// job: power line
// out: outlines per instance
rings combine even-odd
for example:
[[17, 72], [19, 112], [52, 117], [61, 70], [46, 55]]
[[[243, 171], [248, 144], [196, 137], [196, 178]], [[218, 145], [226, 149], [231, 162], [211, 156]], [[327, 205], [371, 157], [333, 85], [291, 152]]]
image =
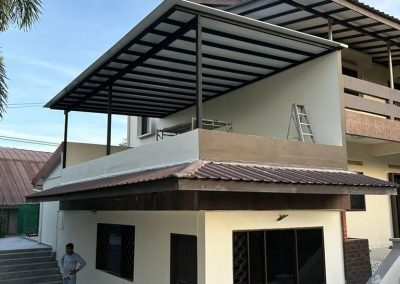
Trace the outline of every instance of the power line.
[[29, 144], [33, 144], [47, 146], [53, 146], [55, 147], [59, 145], [58, 143], [47, 141], [42, 140], [38, 140], [22, 138], [17, 137], [7, 136], [0, 135], [0, 140], [2, 140], [16, 142]]

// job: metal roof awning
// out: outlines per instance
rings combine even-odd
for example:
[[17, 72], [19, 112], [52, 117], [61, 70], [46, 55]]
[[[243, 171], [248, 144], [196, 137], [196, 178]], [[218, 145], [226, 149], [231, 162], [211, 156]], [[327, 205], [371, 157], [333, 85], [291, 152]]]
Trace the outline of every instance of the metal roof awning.
[[[230, 162], [217, 162], [200, 160], [192, 163], [187, 163], [136, 172], [117, 175], [90, 180], [60, 185], [51, 189], [33, 194], [27, 197], [28, 201], [46, 201], [70, 199], [90, 198], [111, 195], [143, 194], [147, 193], [177, 190], [240, 192], [287, 193], [324, 194], [396, 194], [396, 184], [352, 172], [342, 170], [311, 168], [284, 167]], [[159, 186], [153, 185], [144, 189], [139, 185], [148, 182], [153, 182], [163, 180], [172, 180], [173, 188], [167, 187], [163, 184]]]
[[152, 117], [163, 117], [195, 105], [197, 92], [201, 91], [203, 101], [211, 99], [256, 81], [278, 73], [333, 51], [343, 48], [342, 44], [327, 40], [212, 8], [181, 0], [166, 0], [138, 25], [48, 103], [46, 107], [68, 111], [78, 111]]
[[357, 50], [372, 56], [374, 61], [386, 65], [388, 64], [388, 42], [391, 46], [393, 65], [400, 65], [400, 20], [389, 16], [355, 0], [344, 1], [342, 0], [248, 0], [227, 8], [227, 11], [237, 14], [302, 32], [308, 33], [322, 37], [328, 37], [328, 20], [330, 20], [332, 25], [333, 38], [335, 41], [342, 42]]

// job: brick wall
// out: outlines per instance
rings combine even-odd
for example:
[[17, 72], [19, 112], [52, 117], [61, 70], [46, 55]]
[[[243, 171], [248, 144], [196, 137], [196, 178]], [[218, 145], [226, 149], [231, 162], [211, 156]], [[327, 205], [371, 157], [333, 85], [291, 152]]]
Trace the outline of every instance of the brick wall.
[[344, 239], [344, 253], [345, 273], [347, 284], [365, 284], [371, 276], [371, 269], [369, 249], [368, 239]]

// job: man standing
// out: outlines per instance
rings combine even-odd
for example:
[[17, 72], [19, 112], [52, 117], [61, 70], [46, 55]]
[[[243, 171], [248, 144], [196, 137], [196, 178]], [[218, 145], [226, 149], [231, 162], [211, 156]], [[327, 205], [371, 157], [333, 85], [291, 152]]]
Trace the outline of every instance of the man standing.
[[[71, 242], [66, 245], [66, 253], [61, 259], [61, 268], [62, 272], [63, 284], [76, 284], [76, 274], [85, 267], [86, 263], [86, 261], [78, 254], [74, 252], [74, 246]], [[78, 265], [79, 262], [79, 267]]]

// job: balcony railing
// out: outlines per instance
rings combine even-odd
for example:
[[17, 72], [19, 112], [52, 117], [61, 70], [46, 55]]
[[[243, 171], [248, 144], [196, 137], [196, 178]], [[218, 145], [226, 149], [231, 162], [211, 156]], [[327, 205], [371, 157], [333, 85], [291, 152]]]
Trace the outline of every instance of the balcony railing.
[[392, 120], [400, 120], [400, 91], [396, 90], [380, 85], [359, 79], [344, 75], [343, 74], [345, 93], [345, 105], [346, 109], [364, 113]]

